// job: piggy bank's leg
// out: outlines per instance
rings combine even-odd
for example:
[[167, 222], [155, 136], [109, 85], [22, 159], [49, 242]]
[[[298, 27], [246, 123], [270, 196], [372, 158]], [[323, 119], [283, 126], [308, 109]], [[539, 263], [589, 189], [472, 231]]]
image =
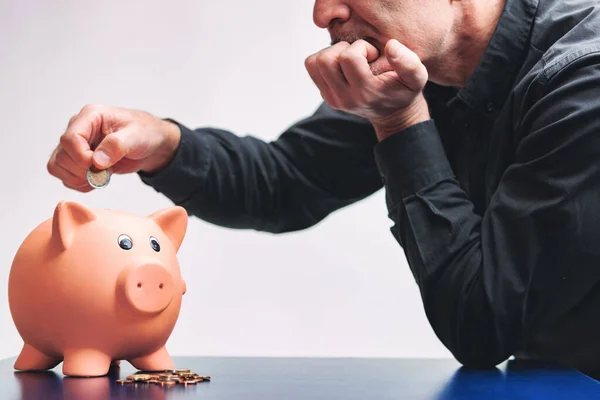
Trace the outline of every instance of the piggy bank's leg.
[[97, 350], [91, 349], [73, 349], [65, 351], [63, 366], [63, 374], [70, 376], [102, 376], [108, 374], [111, 363], [111, 357]]
[[36, 349], [32, 346], [26, 343], [25, 343], [21, 352], [14, 364], [14, 369], [24, 371], [41, 370], [52, 369], [62, 361], [60, 358], [50, 357]]
[[129, 360], [128, 360], [133, 366], [139, 370], [144, 371], [160, 371], [168, 369], [173, 369], [174, 365], [172, 360], [165, 347], [163, 346], [157, 351], [148, 355]]

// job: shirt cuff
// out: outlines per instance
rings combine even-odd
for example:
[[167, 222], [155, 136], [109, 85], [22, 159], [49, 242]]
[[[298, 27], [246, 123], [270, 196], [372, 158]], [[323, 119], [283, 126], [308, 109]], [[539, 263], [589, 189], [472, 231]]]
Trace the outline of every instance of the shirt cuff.
[[409, 127], [384, 139], [375, 146], [374, 152], [377, 165], [387, 191], [394, 205], [409, 195], [414, 194], [434, 183], [453, 176], [453, 172], [446, 155], [435, 124], [433, 120], [428, 120]]
[[193, 131], [173, 119], [165, 119], [176, 124], [180, 129], [181, 135], [179, 145], [172, 160], [164, 167], [157, 171], [150, 173], [140, 171], [136, 172], [143, 182], [169, 198], [176, 204], [181, 204], [185, 202], [201, 188], [207, 174], [210, 157], [210, 152], [206, 137], [199, 132]]

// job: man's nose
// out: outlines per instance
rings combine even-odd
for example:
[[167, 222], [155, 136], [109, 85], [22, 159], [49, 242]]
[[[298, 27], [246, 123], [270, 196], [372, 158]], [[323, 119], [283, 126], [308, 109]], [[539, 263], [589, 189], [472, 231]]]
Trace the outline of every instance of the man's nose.
[[350, 17], [351, 12], [350, 8], [346, 4], [345, 0], [315, 0], [315, 3], [313, 13], [313, 19], [315, 24], [319, 27], [324, 29], [330, 26], [331, 23], [336, 20], [343, 22], [347, 21]]

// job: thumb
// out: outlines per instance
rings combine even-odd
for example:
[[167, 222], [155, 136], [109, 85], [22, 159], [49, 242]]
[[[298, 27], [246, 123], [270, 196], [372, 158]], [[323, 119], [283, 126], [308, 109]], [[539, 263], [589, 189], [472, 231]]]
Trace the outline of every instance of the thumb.
[[111, 167], [127, 155], [135, 148], [137, 139], [134, 131], [131, 128], [127, 127], [123, 129], [106, 135], [94, 151], [93, 156], [93, 161], [95, 166], [100, 169], [106, 169]]
[[426, 68], [421, 61], [417, 54], [412, 51], [395, 39], [391, 39], [385, 46], [385, 54], [388, 61], [397, 74], [402, 84], [413, 91], [420, 92], [424, 87], [428, 79], [428, 73]]

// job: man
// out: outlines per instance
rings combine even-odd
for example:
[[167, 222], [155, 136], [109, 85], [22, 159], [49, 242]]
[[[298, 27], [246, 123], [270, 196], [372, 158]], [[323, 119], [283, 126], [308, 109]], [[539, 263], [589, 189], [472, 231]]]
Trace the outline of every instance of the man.
[[[316, 0], [314, 11], [315, 24], [330, 31], [333, 45], [306, 59], [306, 67], [326, 102], [313, 115], [293, 125], [270, 144], [252, 137], [239, 137], [225, 130], [204, 128], [193, 131], [173, 120], [162, 120], [143, 112], [99, 106], [87, 106], [71, 120], [48, 164], [49, 171], [71, 189], [89, 191], [84, 170], [91, 164], [120, 173], [138, 172], [143, 181], [201, 219], [227, 227], [284, 232], [312, 227], [333, 211], [360, 200], [385, 186], [393, 235], [402, 247], [422, 295], [425, 312], [437, 336], [462, 364], [477, 367], [495, 366], [517, 352], [526, 350], [582, 368], [592, 368], [600, 346], [596, 309], [600, 307], [600, 211], [600, 6], [593, 0], [567, 2], [556, 0]], [[103, 139], [93, 152], [88, 144]]]

